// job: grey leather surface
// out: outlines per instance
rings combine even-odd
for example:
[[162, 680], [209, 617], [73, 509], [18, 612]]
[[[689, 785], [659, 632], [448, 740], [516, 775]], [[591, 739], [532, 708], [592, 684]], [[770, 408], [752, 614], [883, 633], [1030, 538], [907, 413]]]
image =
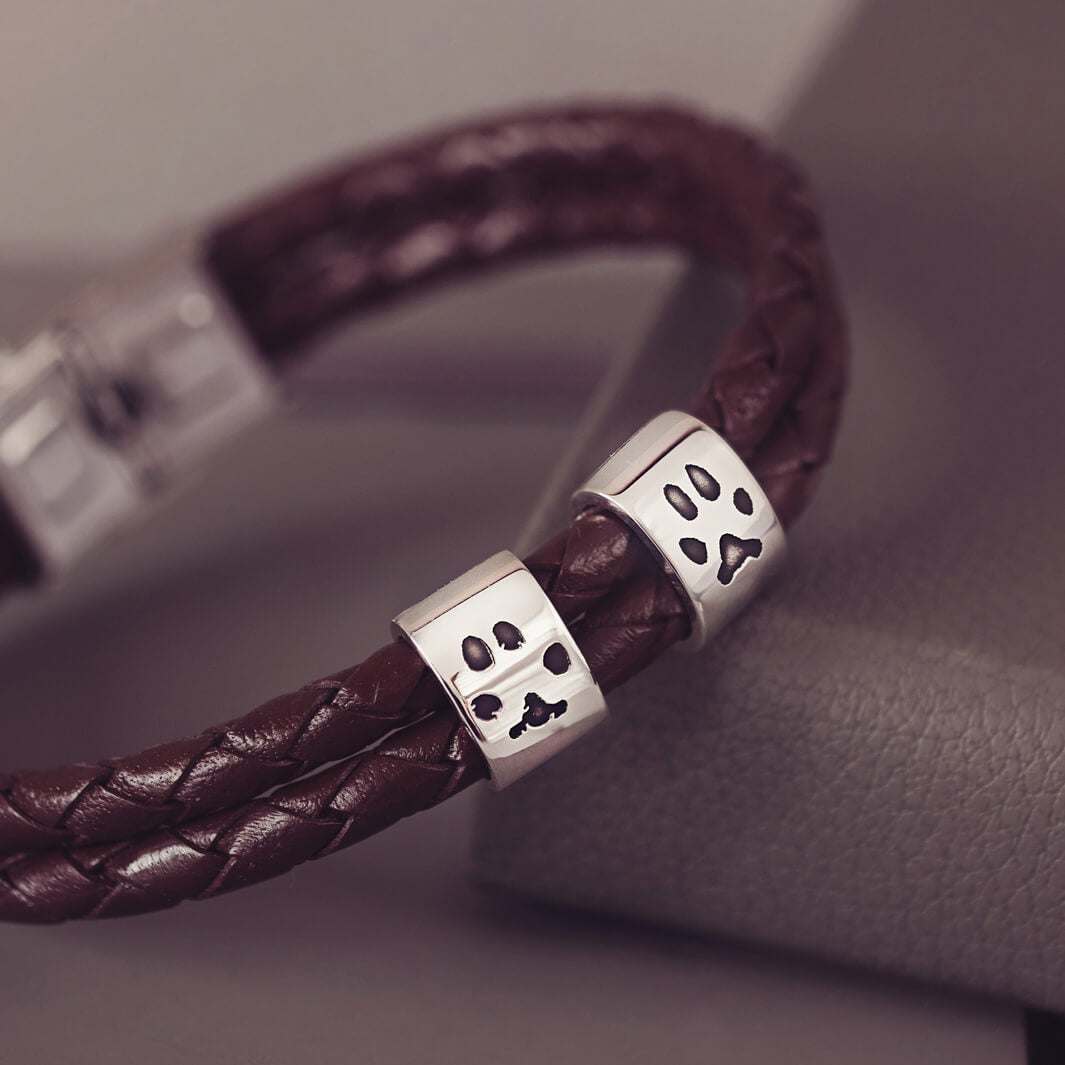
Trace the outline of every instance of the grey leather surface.
[[[1065, 30], [1065, 9], [1034, 3], [956, 3], [879, 5], [864, 10], [784, 129], [785, 140], [809, 163], [827, 211], [853, 318], [855, 378], [845, 429], [819, 499], [793, 536], [791, 564], [779, 585], [703, 656], [670, 656], [610, 698], [615, 720], [600, 735], [484, 805], [475, 858], [481, 879], [528, 895], [789, 948], [1065, 1010], [1065, 394], [1060, 285], [1064, 277], [1065, 83], [1056, 45]], [[683, 402], [684, 386], [663, 397], [663, 383], [694, 360], [683, 342], [706, 312], [692, 280], [627, 378], [579, 431], [574, 464], [557, 478], [538, 518], [546, 526], [580, 472], [666, 403]]]

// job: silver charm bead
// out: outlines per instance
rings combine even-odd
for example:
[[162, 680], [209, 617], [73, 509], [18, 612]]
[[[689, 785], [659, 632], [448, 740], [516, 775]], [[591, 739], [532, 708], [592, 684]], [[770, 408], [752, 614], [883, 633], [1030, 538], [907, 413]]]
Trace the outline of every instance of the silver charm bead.
[[656, 417], [618, 449], [573, 497], [575, 513], [592, 506], [606, 507], [624, 519], [658, 555], [690, 608], [692, 633], [679, 647], [697, 651], [752, 599], [781, 562], [786, 548], [783, 530], [765, 494], [738, 455], [722, 437], [693, 416], [672, 410]]
[[605, 719], [607, 712], [604, 697], [575, 641], [537, 581], [516, 556], [506, 551], [498, 553], [393, 619], [393, 631], [410, 642], [441, 683], [486, 758], [495, 787], [501, 788], [523, 776]]

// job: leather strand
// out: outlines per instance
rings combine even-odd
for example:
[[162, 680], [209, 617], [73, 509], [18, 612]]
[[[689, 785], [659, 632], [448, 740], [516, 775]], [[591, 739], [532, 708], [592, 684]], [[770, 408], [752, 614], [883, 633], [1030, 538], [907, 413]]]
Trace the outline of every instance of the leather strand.
[[[279, 875], [304, 861], [319, 858], [358, 841], [415, 812], [432, 807], [488, 774], [483, 756], [453, 711], [440, 707], [416, 723], [394, 733], [373, 749], [280, 788], [269, 797], [114, 843], [65, 847], [0, 859], [0, 920], [50, 924], [71, 919], [121, 916], [171, 907], [187, 899], [203, 899]], [[687, 633], [689, 622], [683, 606], [669, 579], [658, 570], [644, 570], [588, 611], [574, 630], [578, 643], [605, 691], [615, 687]]]
[[806, 182], [792, 161], [749, 133], [670, 106], [590, 106], [518, 112], [426, 136], [387, 151], [354, 160], [259, 203], [219, 226], [208, 244], [208, 263], [265, 356], [284, 365], [318, 335], [344, 319], [435, 283], [533, 256], [607, 245], [669, 245], [736, 268], [748, 278], [747, 310], [719, 353], [707, 352], [711, 375], [691, 411], [723, 434], [760, 479], [781, 520], [788, 525], [808, 502], [831, 448], [845, 383], [845, 343], [818, 217]]
[[[414, 650], [404, 644], [386, 645], [355, 668], [309, 683], [297, 691], [273, 699], [226, 725], [213, 727], [196, 736], [156, 746], [128, 757], [0, 776], [0, 856], [60, 846], [78, 846], [112, 841], [237, 805], [328, 762], [343, 759], [446, 703], [445, 696]], [[566, 621], [573, 620], [639, 569], [654, 567], [643, 545], [612, 515], [588, 513], [528, 558], [528, 565]]]
[[[791, 162], [747, 134], [674, 108], [593, 107], [524, 112], [451, 130], [340, 167], [223, 223], [208, 240], [208, 264], [265, 355], [282, 367], [339, 319], [441, 280], [528, 256], [606, 244], [671, 244], [737, 268], [749, 280], [746, 312], [718, 356], [692, 411], [719, 430], [748, 462], [786, 525], [806, 506], [831, 449], [845, 384], [846, 345], [820, 229], [806, 184]], [[0, 776], [0, 919], [42, 921], [143, 912], [252, 883], [339, 848], [447, 797], [486, 774], [483, 759], [412, 650], [392, 644], [354, 668], [279, 697], [226, 725], [127, 758]], [[527, 559], [527, 564], [573, 630], [598, 681], [608, 690], [642, 668], [689, 629], [676, 591], [637, 538], [610, 515], [591, 512]]]
[[287, 786], [248, 805], [116, 843], [50, 850], [0, 861], [0, 919], [33, 923], [53, 923], [71, 919], [121, 916], [170, 907], [188, 898], [206, 898], [278, 875], [298, 864], [352, 844], [413, 813], [435, 805], [483, 777], [487, 770], [472, 740], [454, 714], [438, 710], [422, 721], [396, 734], [374, 750]]

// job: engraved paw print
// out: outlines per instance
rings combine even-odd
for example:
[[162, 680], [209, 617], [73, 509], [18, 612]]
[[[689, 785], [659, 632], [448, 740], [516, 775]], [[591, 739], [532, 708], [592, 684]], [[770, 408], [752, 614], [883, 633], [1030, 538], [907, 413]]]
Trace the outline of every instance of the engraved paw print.
[[[760, 557], [763, 547], [762, 541], [756, 538], [744, 539], [726, 532], [720, 538], [718, 546], [720, 561], [716, 579], [723, 585], [728, 585], [747, 560]], [[709, 502], [717, 502], [722, 494], [721, 485], [707, 470], [690, 462], [684, 467], [691, 487], [698, 496]], [[663, 490], [664, 497], [673, 509], [686, 521], [695, 521], [699, 514], [699, 507], [686, 490], [675, 484], [667, 484]], [[709, 559], [708, 545], [698, 537], [688, 536], [680, 538], [678, 546], [688, 559], [697, 565], [705, 565]], [[754, 507], [749, 493], [741, 487], [732, 493], [732, 504], [738, 513], [745, 516], [752, 515]]]
[[[565, 713], [569, 704], [564, 698], [553, 703], [547, 702], [537, 691], [528, 691], [524, 698], [524, 712], [519, 721], [509, 729], [510, 738], [517, 739], [529, 728], [541, 726]], [[484, 639], [475, 635], [467, 635], [462, 642], [461, 649], [463, 660], [470, 670], [481, 672], [491, 669], [496, 663], [492, 650]], [[492, 634], [499, 651], [505, 653], [517, 650], [526, 643], [524, 636], [518, 627], [507, 621], [499, 621], [492, 627]], [[470, 701], [470, 708], [475, 717], [482, 721], [494, 721], [503, 708], [502, 699], [490, 692], [481, 692]], [[542, 662], [545, 669], [554, 676], [564, 675], [570, 669], [571, 660], [564, 646], [557, 641], [550, 644], [543, 653]]]

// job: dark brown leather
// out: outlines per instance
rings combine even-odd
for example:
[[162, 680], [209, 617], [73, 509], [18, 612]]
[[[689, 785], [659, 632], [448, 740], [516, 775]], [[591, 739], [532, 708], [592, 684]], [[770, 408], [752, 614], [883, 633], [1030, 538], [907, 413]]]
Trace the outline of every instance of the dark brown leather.
[[[748, 313], [729, 338], [693, 411], [724, 433], [750, 464], [786, 523], [806, 504], [831, 447], [844, 385], [845, 346], [819, 227], [804, 184], [791, 163], [743, 132], [670, 108], [599, 108], [528, 112], [449, 131], [343, 167], [272, 199], [219, 228], [210, 242], [210, 264], [265, 354], [282, 363], [336, 320], [437, 279], [526, 255], [608, 243], [671, 243], [717, 258], [749, 275]], [[0, 917], [40, 921], [139, 912], [263, 879], [350, 842], [439, 800], [485, 774], [483, 761], [411, 651], [389, 646], [348, 673], [323, 679], [220, 728], [128, 758], [0, 777]], [[527, 562], [575, 633], [599, 682], [609, 689], [637, 671], [687, 632], [688, 620], [673, 588], [635, 537], [610, 515], [588, 514], [536, 552]], [[259, 793], [337, 759], [341, 764], [259, 800]], [[401, 726], [410, 726], [370, 754], [357, 753]]]
[[33, 584], [41, 577], [41, 571], [32, 551], [13, 516], [9, 512], [2, 499], [0, 499], [0, 589]]
[[453, 795], [485, 774], [484, 764], [469, 735], [454, 714], [441, 711], [395, 735], [374, 750], [279, 789], [275, 794], [242, 807], [116, 843], [48, 851], [0, 861], [0, 919], [40, 923], [82, 918], [126, 915], [172, 906], [187, 898], [205, 898], [274, 876], [309, 858], [322, 857]]
[[281, 364], [295, 356], [308, 341], [349, 314], [377, 306], [434, 282], [533, 256], [605, 245], [672, 245], [733, 267], [749, 278], [746, 314], [719, 352], [707, 351], [708, 380], [691, 411], [722, 432], [750, 465], [785, 523], [792, 521], [809, 500], [834, 437], [845, 379], [845, 343], [820, 226], [807, 185], [792, 161], [749, 133], [674, 107], [629, 105], [530, 110], [461, 126], [345, 163], [254, 205], [218, 228], [209, 243], [209, 263], [264, 354]]
[[[443, 694], [414, 651], [405, 645], [392, 643], [352, 669], [312, 682], [295, 692], [275, 698], [242, 717], [189, 738], [160, 745], [128, 757], [0, 776], [0, 855], [51, 848], [113, 841], [236, 805], [327, 762], [345, 758], [446, 703]], [[528, 565], [565, 619], [572, 621], [640, 570], [654, 569], [645, 549], [613, 516], [589, 513], [528, 558]], [[611, 676], [622, 667], [603, 654], [603, 669]]]
[[[36, 923], [125, 915], [166, 908], [189, 898], [203, 899], [275, 876], [308, 859], [322, 857], [442, 801], [488, 774], [482, 755], [452, 710], [442, 706], [372, 749], [283, 787], [263, 799], [111, 843], [65, 847], [0, 858], [0, 919]], [[658, 569], [648, 566], [589, 610], [574, 632], [591, 668], [607, 691], [640, 670], [688, 630], [688, 618], [668, 578]]]

